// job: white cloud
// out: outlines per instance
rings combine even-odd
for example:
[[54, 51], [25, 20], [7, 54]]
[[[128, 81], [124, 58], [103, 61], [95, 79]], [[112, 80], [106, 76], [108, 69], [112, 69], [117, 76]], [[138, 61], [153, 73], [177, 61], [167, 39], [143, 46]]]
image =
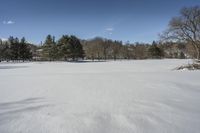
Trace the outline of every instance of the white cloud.
[[7, 24], [14, 24], [16, 22], [12, 21], [8, 21]]
[[113, 28], [106, 28], [106, 31], [113, 31], [115, 29]]
[[3, 21], [3, 24], [8, 24], [6, 25], [15, 24], [15, 22], [10, 20], [8, 21]]
[[105, 29], [106, 33], [109, 33], [107, 34], [112, 35], [114, 30], [114, 28], [110, 27]]

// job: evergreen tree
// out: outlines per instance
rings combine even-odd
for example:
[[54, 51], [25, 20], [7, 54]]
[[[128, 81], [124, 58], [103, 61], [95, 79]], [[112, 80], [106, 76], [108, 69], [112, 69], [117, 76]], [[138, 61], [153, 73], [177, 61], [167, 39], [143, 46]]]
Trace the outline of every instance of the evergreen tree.
[[148, 50], [149, 54], [150, 57], [153, 58], [161, 58], [163, 56], [163, 52], [162, 51], [157, 45], [155, 41], [154, 41]]
[[26, 42], [25, 38], [23, 37], [20, 42], [20, 46], [19, 53], [20, 59], [24, 61], [25, 60], [31, 59], [32, 58], [32, 54], [28, 45]]
[[12, 60], [19, 60], [19, 51], [20, 47], [19, 40], [18, 38], [15, 38], [11, 36], [10, 38], [9, 36], [9, 40], [8, 38], [10, 45], [11, 59]]
[[84, 53], [83, 48], [78, 38], [74, 36], [71, 36], [66, 35], [62, 36], [59, 40], [58, 43], [60, 50], [60, 52], [62, 56], [65, 60], [72, 59], [74, 61], [79, 59], [77, 58], [82, 58], [84, 57]]
[[10, 58], [10, 50], [9, 45], [7, 41], [6, 42], [0, 41], [0, 61], [7, 60], [11, 59]]
[[5, 45], [4, 50], [3, 49], [4, 53], [3, 56], [4, 60], [8, 61], [11, 60], [11, 51], [9, 43], [6, 41], [4, 45]]
[[181, 51], [179, 57], [179, 59], [185, 59], [186, 58], [184, 53]]
[[83, 58], [84, 57], [84, 53], [83, 48], [78, 38], [74, 36], [70, 36], [69, 43], [68, 42], [69, 46], [69, 52], [70, 52], [69, 56], [74, 62], [74, 60], [78, 60], [78, 58]]
[[53, 43], [51, 47], [50, 53], [50, 57], [54, 60], [58, 60], [60, 58], [59, 54], [59, 50], [57, 45], [55, 41], [55, 37], [53, 37]]
[[58, 44], [60, 56], [64, 58], [64, 60], [67, 60], [69, 56], [70, 53], [69, 48], [69, 36], [68, 35], [64, 35], [59, 39]]
[[52, 59], [52, 53], [53, 55], [52, 50], [54, 41], [53, 43], [53, 37], [50, 35], [49, 34], [46, 38], [45, 42], [43, 46], [43, 57], [46, 59], [51, 61]]

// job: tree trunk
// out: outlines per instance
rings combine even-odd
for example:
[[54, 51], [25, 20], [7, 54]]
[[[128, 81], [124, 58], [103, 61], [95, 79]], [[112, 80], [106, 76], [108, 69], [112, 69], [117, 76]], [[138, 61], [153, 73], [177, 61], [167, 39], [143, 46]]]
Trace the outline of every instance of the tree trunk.
[[197, 60], [200, 60], [200, 45], [197, 43], [192, 42], [192, 44], [196, 52], [196, 56]]

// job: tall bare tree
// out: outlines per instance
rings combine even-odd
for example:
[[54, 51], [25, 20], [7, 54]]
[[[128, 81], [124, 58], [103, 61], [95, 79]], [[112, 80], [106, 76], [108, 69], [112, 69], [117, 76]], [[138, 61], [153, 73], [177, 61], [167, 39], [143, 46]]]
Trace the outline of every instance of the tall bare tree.
[[196, 58], [199, 59], [200, 59], [200, 6], [195, 6], [193, 7], [187, 7], [189, 8], [184, 7], [180, 12], [180, 16], [179, 16], [172, 18], [172, 19], [169, 24], [169, 27], [162, 36], [162, 38], [167, 39], [179, 41], [183, 41], [189, 43], [187, 44], [191, 44], [194, 48], [196, 52]]

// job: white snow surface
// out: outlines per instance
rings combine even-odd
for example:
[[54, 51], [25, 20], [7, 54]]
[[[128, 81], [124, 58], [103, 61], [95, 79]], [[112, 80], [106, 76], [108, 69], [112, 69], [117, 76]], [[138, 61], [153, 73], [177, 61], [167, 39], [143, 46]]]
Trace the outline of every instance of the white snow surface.
[[185, 70], [180, 71], [172, 70], [176, 67], [192, 61], [190, 60], [170, 60], [166, 59], [164, 60], [111, 61], [103, 62], [85, 62], [80, 63], [58, 62], [43, 62], [21, 63], [0, 63], [0, 133], [200, 133], [200, 71], [191, 71]]

